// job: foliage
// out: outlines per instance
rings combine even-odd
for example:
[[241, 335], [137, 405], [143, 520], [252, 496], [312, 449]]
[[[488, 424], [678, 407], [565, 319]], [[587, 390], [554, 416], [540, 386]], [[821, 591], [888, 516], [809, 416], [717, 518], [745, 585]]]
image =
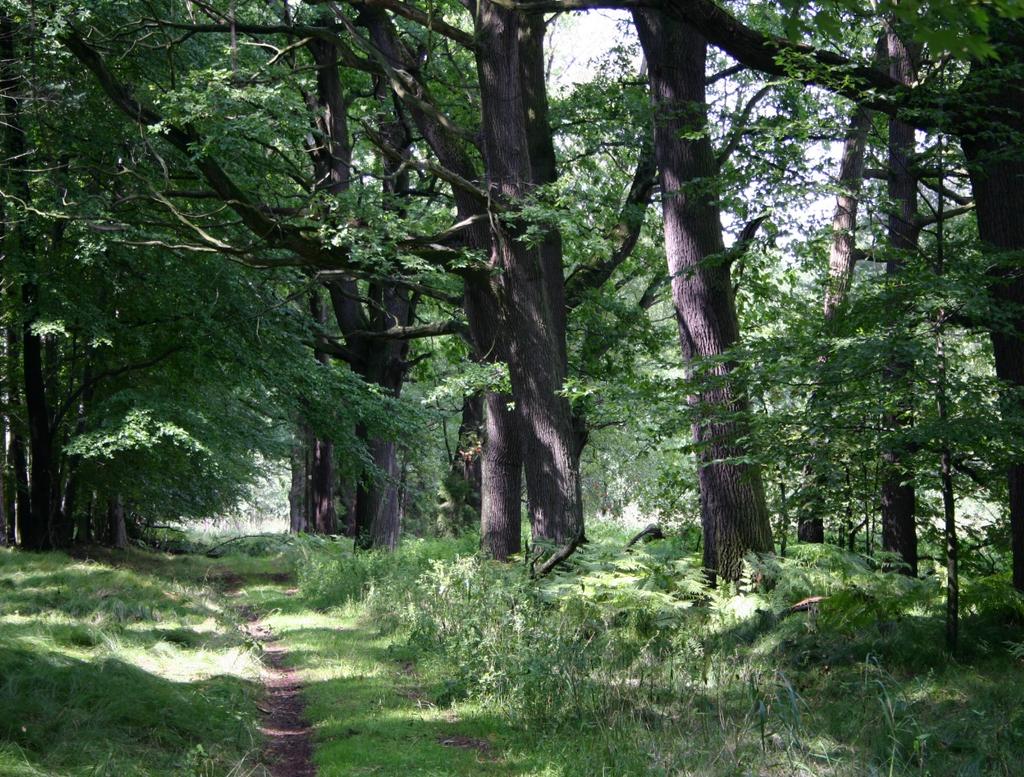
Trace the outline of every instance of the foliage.
[[[940, 580], [916, 580], [882, 571], [882, 559], [859, 556], [828, 546], [796, 545], [790, 557], [751, 558], [738, 586], [708, 590], [697, 565], [675, 540], [653, 542], [623, 553], [621, 536], [607, 535], [575, 556], [571, 568], [542, 581], [530, 581], [522, 565], [499, 565], [471, 555], [453, 555], [457, 545], [417, 544], [388, 558], [387, 565], [344, 556], [303, 573], [304, 588], [319, 604], [357, 602], [360, 588], [371, 623], [386, 633], [394, 631], [434, 682], [430, 697], [439, 705], [479, 704], [544, 739], [561, 731], [598, 731], [614, 738], [620, 760], [634, 769], [704, 764], [702, 773], [726, 774], [741, 765], [804, 764], [818, 774], [860, 774], [865, 766], [898, 774], [924, 769], [933, 774], [951, 774], [973, 762], [994, 770], [1016, 758], [1013, 738], [993, 752], [970, 743], [977, 731], [1000, 720], [1000, 673], [1012, 670], [1013, 646], [999, 646], [1014, 630], [1006, 606], [1019, 613], [1022, 601], [1005, 579], [968, 581], [964, 600], [989, 604], [967, 606], [965, 664], [951, 663], [939, 648], [944, 604]], [[947, 699], [971, 695], [979, 720], [965, 721]], [[811, 595], [825, 597], [808, 610], [790, 614], [790, 606]], [[331, 589], [339, 578], [371, 582]], [[956, 751], [940, 746], [939, 741], [958, 741]], [[729, 742], [724, 762], [712, 764]]]

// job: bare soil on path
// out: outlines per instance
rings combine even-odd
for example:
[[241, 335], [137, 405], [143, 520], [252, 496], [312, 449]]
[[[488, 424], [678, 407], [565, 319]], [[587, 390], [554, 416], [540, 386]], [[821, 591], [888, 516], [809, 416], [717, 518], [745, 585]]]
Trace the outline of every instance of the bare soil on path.
[[272, 777], [316, 777], [316, 770], [312, 761], [313, 751], [311, 729], [305, 717], [305, 706], [302, 696], [302, 685], [297, 672], [286, 666], [287, 650], [251, 608], [243, 606], [240, 610], [247, 621], [244, 630], [254, 640], [262, 644], [266, 667], [263, 677], [265, 695], [259, 708], [262, 715], [260, 730], [265, 740], [264, 758]]

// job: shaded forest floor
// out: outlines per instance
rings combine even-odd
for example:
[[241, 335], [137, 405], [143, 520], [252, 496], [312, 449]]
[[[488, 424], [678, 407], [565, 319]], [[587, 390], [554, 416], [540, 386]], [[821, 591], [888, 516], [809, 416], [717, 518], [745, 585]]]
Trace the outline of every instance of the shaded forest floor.
[[[915, 593], [902, 613], [886, 603], [873, 575], [832, 593], [833, 612], [776, 618], [768, 599], [736, 594], [666, 620], [665, 599], [645, 577], [658, 555], [602, 555], [600, 539], [578, 559], [578, 567], [536, 588], [518, 570], [459, 555], [470, 544], [414, 542], [395, 557], [358, 557], [333, 544], [270, 548], [221, 558], [96, 549], [68, 555], [0, 551], [0, 777], [110, 776], [265, 777], [274, 773], [274, 688], [264, 688], [270, 664], [289, 695], [301, 690], [302, 704], [283, 736], [310, 736], [318, 775], [512, 775], [558, 777], [601, 775], [1015, 775], [1024, 759], [1024, 654], [1019, 627], [976, 616], [964, 625], [970, 640], [958, 661], [941, 657], [941, 628]], [[688, 577], [670, 547], [662, 558], [677, 571], [664, 584], [676, 587]], [[790, 569], [791, 594], [779, 583], [780, 599], [801, 596]]]

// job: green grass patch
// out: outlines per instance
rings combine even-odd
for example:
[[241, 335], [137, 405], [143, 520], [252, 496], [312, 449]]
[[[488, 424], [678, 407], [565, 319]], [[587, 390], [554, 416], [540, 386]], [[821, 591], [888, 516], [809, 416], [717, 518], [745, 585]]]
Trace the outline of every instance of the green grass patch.
[[478, 775], [517, 775], [537, 777], [602, 774], [593, 764], [610, 764], [608, 774], [630, 774], [628, 765], [616, 756], [615, 735], [596, 726], [564, 738], [542, 729], [524, 729], [487, 705], [471, 699], [455, 701], [444, 696], [448, 682], [443, 665], [433, 662], [417, 663], [415, 654], [398, 635], [382, 633], [361, 604], [355, 603], [325, 611], [311, 608], [302, 597], [286, 597], [279, 586], [265, 586], [246, 589], [246, 600], [267, 614], [266, 621], [289, 649], [288, 663], [299, 671], [306, 688], [307, 715], [315, 730], [315, 760], [321, 777], [353, 777], [360, 775], [447, 777]]
[[[568, 569], [542, 581], [529, 581], [522, 564], [501, 565], [447, 549], [436, 558], [425, 558], [422, 544], [386, 558], [335, 558], [307, 568], [302, 579], [311, 601], [323, 607], [334, 590], [346, 608], [303, 617], [281, 605], [280, 626], [292, 635], [299, 665], [310, 676], [312, 708], [322, 739], [321, 759], [328, 775], [377, 766], [388, 774], [463, 774], [457, 762], [436, 766], [427, 749], [417, 755], [422, 767], [403, 759], [403, 739], [430, 745], [441, 720], [461, 721], [493, 744], [501, 765], [476, 766], [514, 774], [613, 775], [1015, 775], [1024, 761], [1024, 662], [1020, 657], [1021, 598], [999, 579], [966, 579], [962, 651], [955, 659], [943, 653], [942, 580], [936, 577], [914, 581], [879, 569], [879, 563], [830, 547], [796, 547], [790, 559], [753, 560], [741, 585], [707, 589], [691, 546], [670, 539], [623, 552], [621, 535], [596, 531]], [[345, 761], [361, 744], [336, 742], [347, 731], [369, 731], [384, 744], [361, 760]], [[811, 594], [828, 597], [810, 612], [788, 613], [788, 606]], [[411, 700], [402, 666], [415, 667], [415, 695]], [[359, 597], [335, 580], [359, 580]], [[370, 723], [365, 720], [367, 702], [376, 705]], [[311, 663], [328, 654], [327, 664]]]
[[[409, 541], [395, 554], [352, 554], [342, 543], [291, 541], [220, 557], [94, 550], [78, 555], [0, 553], [0, 775], [157, 775], [263, 777], [257, 724], [260, 656], [239, 630], [240, 606], [260, 612], [289, 649], [286, 659], [302, 677], [319, 775], [370, 775], [585, 777], [615, 775], [730, 777], [734, 775], [930, 775], [1017, 775], [1024, 760], [1022, 599], [997, 577], [964, 580], [963, 650], [954, 658], [943, 653], [941, 578], [913, 580], [879, 571], [877, 563], [830, 547], [795, 547], [791, 559], [752, 561], [742, 585], [707, 590], [689, 542], [660, 541], [623, 553], [621, 534], [596, 528], [570, 568], [540, 582], [528, 579], [525, 565], [487, 562], [474, 554], [473, 541]], [[810, 612], [788, 613], [788, 605], [810, 594], [828, 597]]]
[[267, 577], [284, 573], [288, 566], [283, 558], [228, 557], [223, 559], [92, 549], [73, 558], [61, 553], [29, 554], [5, 549], [0, 555], [0, 775], [113, 776], [136, 775], [260, 775], [256, 701], [259, 693], [259, 652], [238, 630], [238, 613], [223, 591], [244, 576]]

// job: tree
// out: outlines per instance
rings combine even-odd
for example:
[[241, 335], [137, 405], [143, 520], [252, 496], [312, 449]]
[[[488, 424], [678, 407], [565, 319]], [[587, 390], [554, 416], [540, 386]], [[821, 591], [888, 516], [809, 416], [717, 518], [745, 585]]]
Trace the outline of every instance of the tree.
[[736, 381], [726, 352], [740, 338], [730, 275], [730, 256], [726, 254], [715, 197], [716, 161], [706, 132], [705, 79], [705, 43], [699, 33], [685, 25], [671, 25], [660, 11], [634, 11], [634, 19], [648, 64], [652, 104], [654, 111], [654, 146], [661, 182], [666, 250], [683, 355], [694, 388], [689, 400], [694, 412], [694, 437], [702, 464], [699, 471], [705, 569], [731, 581], [740, 577], [744, 553], [772, 551], [772, 538], [759, 466], [743, 461], [747, 454], [740, 441], [745, 435], [749, 406], [743, 389]]

